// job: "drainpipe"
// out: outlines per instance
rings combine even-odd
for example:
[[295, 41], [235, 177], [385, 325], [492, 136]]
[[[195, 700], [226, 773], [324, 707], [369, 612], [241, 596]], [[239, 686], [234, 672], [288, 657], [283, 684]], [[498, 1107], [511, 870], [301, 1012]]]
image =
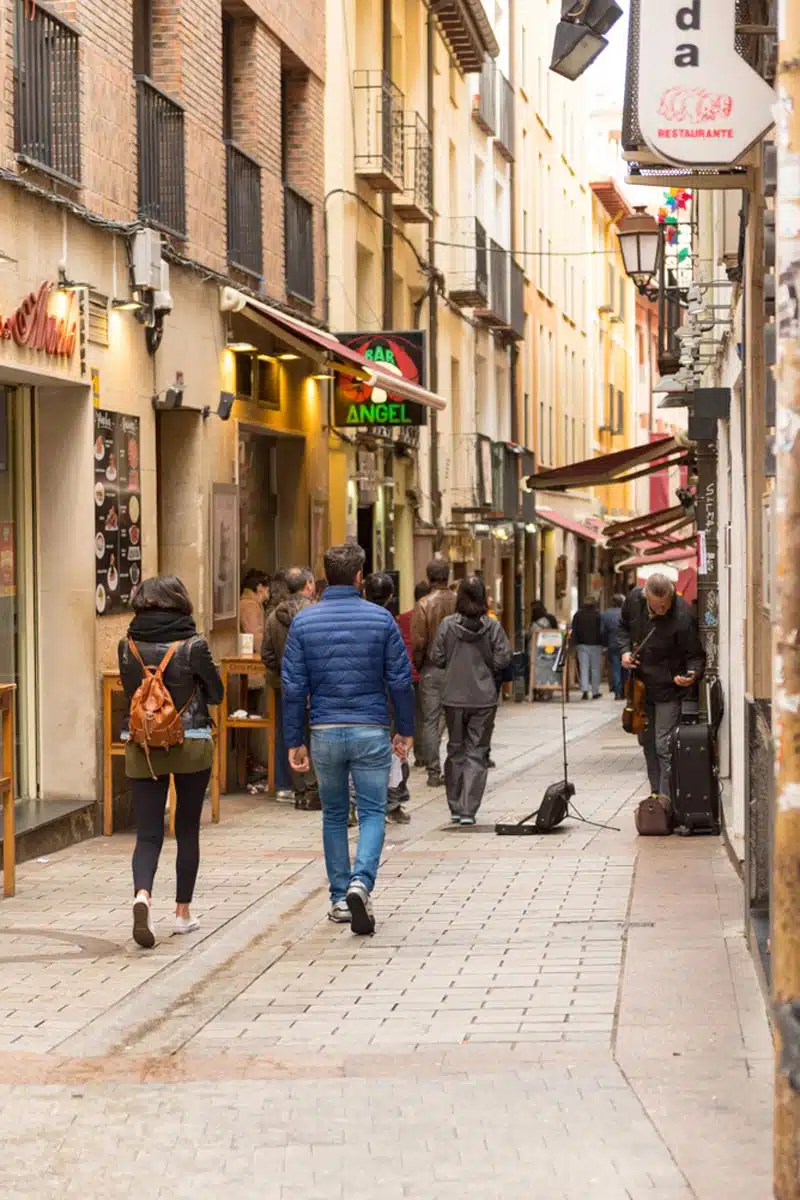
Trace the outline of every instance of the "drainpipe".
[[[382, 327], [385, 332], [392, 331], [394, 322], [393, 301], [394, 257], [393, 204], [391, 193], [383, 193], [382, 201]], [[392, 0], [382, 0], [382, 69], [386, 82], [392, 82]], [[387, 517], [387, 508], [390, 497], [386, 496], [386, 489], [382, 488], [384, 500], [383, 508], [384, 542], [384, 568], [393, 569], [395, 565], [394, 555], [389, 552], [390, 545], [394, 542], [393, 519], [391, 537]], [[390, 122], [382, 121], [384, 134], [393, 140], [396, 115], [392, 106]], [[379, 455], [381, 478], [386, 476], [386, 452], [381, 448]], [[393, 143], [389, 149], [393, 160], [394, 150]], [[383, 94], [383, 104], [387, 104], [387, 94]], [[384, 145], [384, 155], [387, 149]]]
[[[514, 530], [514, 634], [513, 695], [514, 703], [520, 703], [525, 699], [526, 685], [524, 662], [524, 602], [525, 534], [522, 525], [521, 456], [516, 457], [517, 490]], [[511, 441], [520, 444], [519, 383], [520, 356], [518, 343], [513, 342], [510, 349], [510, 369]], [[517, 151], [517, 137], [515, 71], [515, 2], [510, 0], [508, 10], [509, 80], [513, 90], [513, 125], [514, 156]], [[509, 175], [510, 189], [510, 240], [512, 248], [517, 248], [518, 240], [516, 159], [512, 156]], [[509, 262], [509, 281], [511, 277], [511, 266]], [[528, 431], [523, 431], [523, 439]]]
[[[428, 386], [434, 393], [438, 392], [438, 297], [433, 275], [436, 251], [435, 236], [435, 204], [434, 215], [429, 225], [427, 256], [430, 270], [429, 303], [429, 324], [428, 341], [429, 377]], [[434, 83], [435, 23], [434, 12], [429, 7], [427, 22], [426, 78], [427, 106], [426, 116], [430, 141], [430, 183], [432, 196], [434, 195], [435, 173], [434, 136]], [[432, 505], [432, 521], [436, 528], [435, 549], [441, 545], [441, 500], [439, 484], [438, 416], [436, 410], [430, 411], [430, 490]]]

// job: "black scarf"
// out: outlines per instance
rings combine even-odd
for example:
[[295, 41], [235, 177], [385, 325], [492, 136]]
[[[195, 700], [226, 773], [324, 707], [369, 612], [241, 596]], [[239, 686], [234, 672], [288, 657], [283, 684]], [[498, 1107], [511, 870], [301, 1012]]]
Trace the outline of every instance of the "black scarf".
[[163, 644], [183, 641], [195, 636], [197, 632], [193, 618], [177, 610], [167, 609], [145, 609], [136, 614], [128, 629], [128, 635], [137, 643]]

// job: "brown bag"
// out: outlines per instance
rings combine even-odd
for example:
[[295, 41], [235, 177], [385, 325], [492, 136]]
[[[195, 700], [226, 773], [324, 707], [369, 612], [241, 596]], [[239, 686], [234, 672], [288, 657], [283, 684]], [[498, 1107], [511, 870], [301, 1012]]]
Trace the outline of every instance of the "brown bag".
[[663, 796], [650, 796], [640, 802], [635, 813], [635, 821], [637, 832], [640, 836], [669, 836], [672, 832], [672, 811], [670, 802]]
[[130, 650], [142, 668], [144, 678], [131, 699], [129, 714], [129, 727], [131, 740], [144, 749], [151, 775], [156, 778], [150, 759], [150, 751], [155, 748], [169, 748], [184, 743], [184, 732], [182, 717], [185, 708], [178, 711], [163, 678], [163, 674], [181, 642], [173, 643], [156, 669], [145, 666], [133, 639], [129, 638]]

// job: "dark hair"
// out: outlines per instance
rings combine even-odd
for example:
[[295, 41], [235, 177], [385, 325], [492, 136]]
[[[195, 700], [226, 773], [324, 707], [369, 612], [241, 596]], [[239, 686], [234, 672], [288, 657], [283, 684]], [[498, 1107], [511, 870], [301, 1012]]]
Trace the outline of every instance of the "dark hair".
[[309, 582], [313, 582], [314, 578], [313, 573], [308, 567], [292, 567], [287, 570], [286, 575], [286, 587], [289, 595], [295, 595], [301, 591]]
[[532, 603], [531, 610], [531, 621], [535, 622], [544, 618], [548, 618], [549, 616], [547, 609], [542, 600], [537, 600]]
[[248, 570], [243, 577], [241, 585], [242, 592], [247, 589], [255, 591], [259, 585], [269, 586], [270, 582], [270, 576], [262, 570], [252, 568]]
[[137, 613], [147, 610], [156, 609], [174, 611], [190, 617], [193, 613], [193, 605], [186, 587], [178, 577], [173, 575], [165, 575], [144, 579], [136, 589], [131, 600], [131, 608]]
[[317, 601], [320, 598], [329, 585], [326, 579], [317, 579], [315, 582], [315, 593]]
[[391, 578], [387, 573], [378, 572], [369, 575], [365, 583], [365, 598], [370, 602], [382, 607], [387, 607], [394, 595], [394, 586]]
[[458, 585], [456, 600], [456, 611], [460, 614], [467, 617], [480, 617], [487, 613], [486, 590], [482, 580], [473, 575], [462, 579]]
[[366, 559], [365, 551], [355, 543], [347, 543], [331, 547], [326, 552], [324, 558], [325, 573], [329, 584], [333, 586], [338, 585], [353, 586], [358, 573], [363, 571]]
[[430, 584], [427, 580], [416, 583], [414, 591], [414, 599], [416, 603], [431, 592], [431, 588]]
[[428, 565], [426, 569], [427, 579], [431, 585], [447, 585], [450, 575], [450, 567], [449, 563], [443, 560], [432, 560]]
[[621, 608], [625, 603], [625, 596], [620, 593], [617, 593], [612, 596], [611, 607], [616, 608]]

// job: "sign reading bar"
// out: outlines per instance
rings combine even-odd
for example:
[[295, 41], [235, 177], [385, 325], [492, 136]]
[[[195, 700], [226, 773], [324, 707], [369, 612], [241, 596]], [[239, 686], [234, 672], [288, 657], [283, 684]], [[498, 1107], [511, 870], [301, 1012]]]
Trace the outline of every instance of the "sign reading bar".
[[14, 312], [4, 318], [0, 312], [0, 335], [4, 341], [13, 341], [17, 346], [55, 357], [71, 359], [77, 337], [78, 303], [76, 293], [72, 290], [65, 292], [66, 306], [65, 314], [60, 317], [50, 313], [50, 300], [54, 285], [46, 281], [40, 284], [38, 291], [29, 293]]
[[[424, 405], [417, 404], [355, 379], [340, 374], [337, 379], [334, 401], [334, 426], [362, 428], [419, 426], [427, 424], [427, 411]], [[337, 333], [336, 337], [346, 345], [362, 354], [384, 371], [390, 371], [413, 383], [424, 386], [425, 366], [425, 332], [420, 330], [402, 332], [350, 334]]]
[[639, 15], [638, 119], [644, 140], [651, 151], [664, 160], [678, 165], [725, 166], [735, 163], [773, 124], [772, 108], [776, 99], [773, 90], [735, 50], [736, 4], [731, 0], [640, 0]]

